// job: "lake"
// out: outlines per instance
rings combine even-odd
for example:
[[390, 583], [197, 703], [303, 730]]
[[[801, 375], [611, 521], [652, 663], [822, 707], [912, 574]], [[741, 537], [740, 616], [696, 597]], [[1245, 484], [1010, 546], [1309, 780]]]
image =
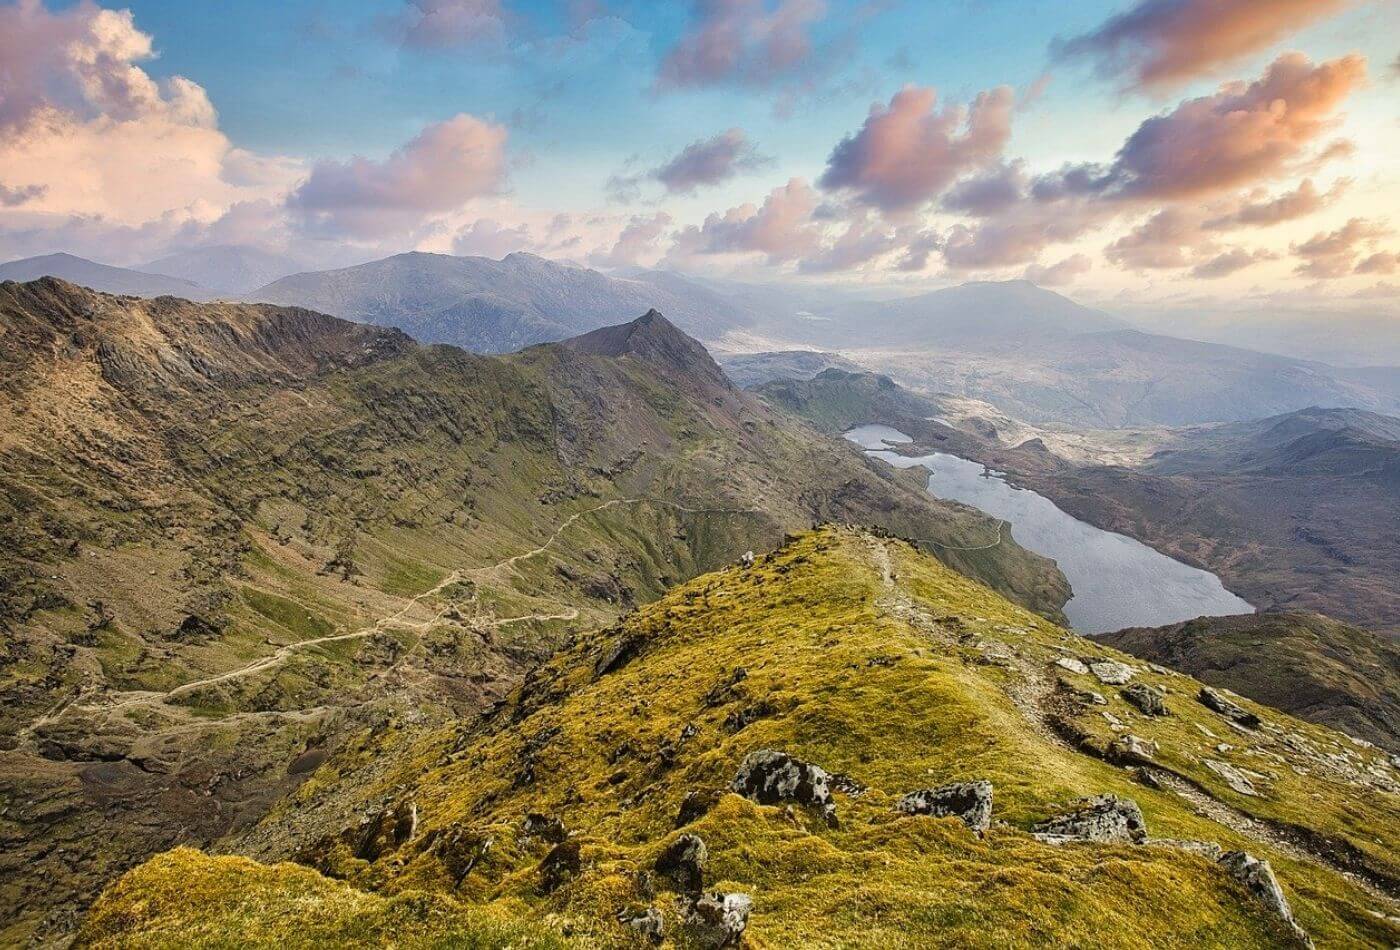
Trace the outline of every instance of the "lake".
[[862, 446], [871, 455], [902, 469], [922, 465], [932, 471], [927, 490], [937, 497], [962, 502], [1009, 523], [1011, 537], [1024, 548], [1055, 560], [1074, 591], [1063, 611], [1075, 630], [1088, 635], [1135, 626], [1157, 626], [1203, 616], [1220, 616], [1255, 612], [1251, 605], [1228, 591], [1213, 573], [1186, 565], [1126, 536], [1103, 530], [1074, 518], [1034, 491], [1012, 487], [997, 472], [986, 476], [983, 465], [941, 452], [912, 458], [889, 450], [888, 445], [913, 442], [910, 437], [888, 426], [864, 425], [845, 432], [846, 438]]

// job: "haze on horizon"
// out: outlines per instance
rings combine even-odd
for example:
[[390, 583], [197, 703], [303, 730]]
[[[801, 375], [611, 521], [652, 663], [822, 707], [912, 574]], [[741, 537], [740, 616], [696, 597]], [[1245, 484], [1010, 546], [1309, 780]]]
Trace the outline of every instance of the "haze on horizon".
[[520, 250], [607, 270], [641, 266], [759, 282], [836, 282], [879, 292], [915, 292], [970, 280], [1024, 278], [1162, 329], [1233, 312], [1281, 314], [1316, 333], [1340, 313], [1390, 332], [1400, 318], [1400, 186], [1393, 157], [1400, 149], [1400, 14], [1395, 3], [1346, 0], [1095, 0], [1070, 6], [1020, 0], [948, 5], [876, 0], [701, 0], [689, 5], [616, 0], [371, 0], [236, 4], [191, 16], [183, 3], [9, 0], [0, 14], [0, 260], [64, 251], [125, 267], [216, 244], [253, 246], [306, 269], [345, 265], [408, 250], [498, 257]]

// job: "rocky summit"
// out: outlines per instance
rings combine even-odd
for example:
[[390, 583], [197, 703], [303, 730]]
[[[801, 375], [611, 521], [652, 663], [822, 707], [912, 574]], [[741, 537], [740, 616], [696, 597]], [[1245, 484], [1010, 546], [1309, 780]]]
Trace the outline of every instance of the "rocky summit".
[[[1395, 897], [1400, 880], [1400, 775], [1382, 752], [1239, 697], [1223, 712], [1197, 701], [1202, 684], [1085, 640], [999, 596], [901, 541], [856, 529], [829, 527], [799, 535], [772, 552], [701, 575], [600, 629], [580, 634], [482, 717], [419, 730], [399, 719], [357, 734], [260, 822], [206, 853], [184, 848], [154, 857], [110, 886], [85, 919], [77, 943], [86, 947], [221, 945], [333, 944], [339, 946], [842, 946], [1392, 946], [1400, 937]], [[1133, 682], [1164, 695], [1171, 715], [1150, 715], [1117, 691], [1086, 701], [1098, 678], [1061, 660], [1070, 655], [1129, 668]], [[1114, 758], [1114, 742], [1131, 729], [1151, 753], [1129, 768]], [[1244, 797], [1208, 765], [1222, 760], [1254, 782], [1258, 794]], [[977, 644], [995, 637], [1006, 662], [990, 664]], [[1259, 717], [1256, 729], [1237, 728], [1235, 707]], [[735, 725], [734, 711], [760, 706], [765, 713]]]

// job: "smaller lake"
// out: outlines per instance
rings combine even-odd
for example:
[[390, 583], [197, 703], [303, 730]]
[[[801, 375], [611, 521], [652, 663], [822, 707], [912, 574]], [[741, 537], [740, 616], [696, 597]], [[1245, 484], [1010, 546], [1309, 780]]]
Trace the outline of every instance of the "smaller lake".
[[1022, 547], [1055, 560], [1072, 587], [1073, 595], [1063, 610], [1075, 630], [1085, 634], [1108, 632], [1132, 626], [1158, 626], [1204, 616], [1221, 616], [1255, 612], [1250, 604], [1226, 590], [1215, 574], [1183, 564], [1131, 538], [1095, 527], [1072, 517], [1034, 491], [1012, 487], [997, 472], [986, 476], [984, 466], [944, 452], [910, 458], [889, 450], [889, 445], [912, 442], [912, 438], [886, 425], [864, 425], [846, 432], [846, 438], [864, 447], [868, 453], [901, 469], [921, 465], [932, 471], [927, 490], [936, 497], [963, 502], [1009, 523], [1011, 535]]

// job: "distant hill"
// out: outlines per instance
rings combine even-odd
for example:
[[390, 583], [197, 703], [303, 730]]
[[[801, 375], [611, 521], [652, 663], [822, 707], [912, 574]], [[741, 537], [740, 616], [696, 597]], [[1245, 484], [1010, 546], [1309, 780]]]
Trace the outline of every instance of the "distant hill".
[[1310, 721], [1322, 723], [1400, 753], [1400, 647], [1363, 630], [1314, 613], [1292, 612], [1265, 613], [1231, 617], [1209, 617], [1159, 628], [1136, 628], [1095, 636], [1098, 641], [1143, 658], [1190, 674], [1209, 684], [1225, 688]]
[[853, 372], [861, 372], [861, 367], [853, 361], [834, 353], [809, 350], [787, 350], [785, 351], [723, 354], [717, 358], [727, 375], [741, 388], [749, 388], [776, 380], [807, 380], [830, 368]]
[[508, 352], [533, 344], [565, 339], [654, 308], [663, 311], [685, 332], [703, 339], [713, 339], [745, 319], [741, 311], [712, 296], [684, 292], [656, 277], [640, 279], [610, 277], [596, 271], [517, 252], [501, 260], [413, 252], [338, 270], [299, 274], [279, 279], [247, 295], [250, 300], [300, 306], [359, 321], [401, 328], [422, 341], [451, 343], [478, 352]]
[[290, 258], [247, 245], [217, 245], [187, 249], [148, 263], [141, 269], [146, 272], [183, 279], [223, 294], [237, 295], [252, 291], [279, 278], [304, 269], [298, 262]]
[[170, 295], [196, 301], [206, 301], [218, 295], [212, 290], [187, 279], [100, 264], [65, 252], [0, 263], [0, 280], [29, 281], [47, 276], [56, 277], [74, 284], [109, 293], [146, 297]]

